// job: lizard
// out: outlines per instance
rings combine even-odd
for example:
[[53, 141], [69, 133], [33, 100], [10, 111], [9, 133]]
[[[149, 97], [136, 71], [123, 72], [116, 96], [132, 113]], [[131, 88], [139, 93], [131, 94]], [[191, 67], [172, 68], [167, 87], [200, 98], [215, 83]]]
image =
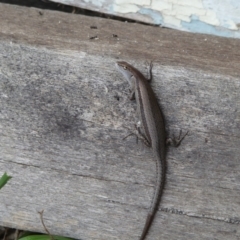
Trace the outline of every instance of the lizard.
[[[138, 135], [143, 138], [144, 142], [147, 146], [151, 147], [156, 163], [157, 172], [155, 192], [152, 201], [145, 223], [142, 233], [139, 240], [144, 240], [148, 232], [158, 208], [159, 203], [162, 195], [165, 181], [166, 169], [166, 154], [167, 146], [165, 126], [164, 119], [162, 112], [159, 106], [158, 101], [150, 85], [150, 81], [152, 80], [152, 62], [150, 63], [149, 68], [149, 80], [137, 69], [128, 63], [123, 61], [116, 62], [116, 66], [119, 71], [127, 80], [130, 85], [131, 94], [130, 96], [130, 100], [136, 100], [137, 106], [137, 110], [144, 133], [143, 134], [138, 126]], [[177, 143], [175, 139], [175, 145], [179, 146], [181, 142], [188, 132], [180, 140], [180, 135]], [[181, 136], [181, 130], [180, 133]]]

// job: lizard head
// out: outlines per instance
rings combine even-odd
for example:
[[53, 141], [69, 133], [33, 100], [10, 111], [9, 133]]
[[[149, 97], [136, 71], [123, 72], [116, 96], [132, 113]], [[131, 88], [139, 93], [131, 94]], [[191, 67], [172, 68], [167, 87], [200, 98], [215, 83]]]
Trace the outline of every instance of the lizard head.
[[116, 65], [115, 63], [117, 69], [119, 70], [128, 81], [131, 85], [131, 79], [133, 75], [132, 72], [132, 66], [126, 62], [122, 61], [118, 61], [117, 63], [116, 61]]

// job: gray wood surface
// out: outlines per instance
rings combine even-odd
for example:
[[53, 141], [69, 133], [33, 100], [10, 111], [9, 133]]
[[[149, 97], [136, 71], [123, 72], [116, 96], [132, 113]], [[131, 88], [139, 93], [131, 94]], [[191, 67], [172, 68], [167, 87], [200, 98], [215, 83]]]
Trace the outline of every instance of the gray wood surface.
[[[239, 163], [240, 147], [240, 85], [239, 76], [240, 44], [239, 40], [197, 35], [136, 24], [130, 24], [110, 20], [0, 4], [0, 175], [6, 171], [13, 177], [0, 193], [0, 225], [44, 232], [37, 212], [44, 209], [45, 224], [52, 234], [68, 236], [83, 240], [118, 239], [138, 239], [143, 227], [154, 189], [155, 177], [155, 164], [150, 150], [141, 143], [137, 144], [134, 136], [121, 140], [132, 130], [137, 119], [135, 111], [135, 103], [129, 100], [128, 84], [115, 69], [114, 64], [117, 59], [127, 60], [146, 74], [146, 60], [154, 60], [153, 74], [154, 78], [152, 85], [159, 99], [166, 121], [169, 135], [178, 134], [181, 128], [184, 132], [189, 129], [189, 134], [179, 148], [169, 148], [167, 160], [167, 179], [162, 201], [149, 235], [148, 239], [200, 239], [240, 239], [240, 167]], [[98, 35], [98, 39], [90, 40], [89, 37]], [[117, 34], [119, 38], [114, 38], [111, 34]], [[90, 29], [95, 25], [99, 29]]]

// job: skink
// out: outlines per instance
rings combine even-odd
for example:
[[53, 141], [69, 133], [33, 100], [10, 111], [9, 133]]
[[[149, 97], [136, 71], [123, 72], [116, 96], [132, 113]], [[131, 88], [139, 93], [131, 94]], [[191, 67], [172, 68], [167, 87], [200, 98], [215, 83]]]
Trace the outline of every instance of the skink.
[[156, 186], [155, 191], [150, 209], [146, 219], [145, 225], [142, 232], [140, 239], [141, 240], [145, 239], [146, 236], [153, 220], [159, 204], [163, 191], [165, 179], [166, 163], [165, 165], [166, 149], [166, 139], [165, 126], [163, 116], [161, 111], [156, 97], [149, 83], [152, 78], [151, 69], [152, 71], [152, 64], [150, 64], [149, 71], [150, 79], [148, 79], [138, 70], [126, 62], [120, 61], [116, 63], [117, 69], [122, 73], [129, 83], [131, 88], [131, 95], [130, 99], [136, 99], [137, 105], [137, 109], [144, 132], [140, 135], [143, 135], [148, 146], [152, 148], [154, 156], [156, 160], [157, 171]]

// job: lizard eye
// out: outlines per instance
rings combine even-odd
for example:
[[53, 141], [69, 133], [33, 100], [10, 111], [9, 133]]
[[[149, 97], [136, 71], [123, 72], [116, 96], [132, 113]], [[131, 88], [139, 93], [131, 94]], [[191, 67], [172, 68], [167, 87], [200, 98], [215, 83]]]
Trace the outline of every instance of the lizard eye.
[[127, 67], [125, 66], [123, 66], [124, 70], [127, 70]]

